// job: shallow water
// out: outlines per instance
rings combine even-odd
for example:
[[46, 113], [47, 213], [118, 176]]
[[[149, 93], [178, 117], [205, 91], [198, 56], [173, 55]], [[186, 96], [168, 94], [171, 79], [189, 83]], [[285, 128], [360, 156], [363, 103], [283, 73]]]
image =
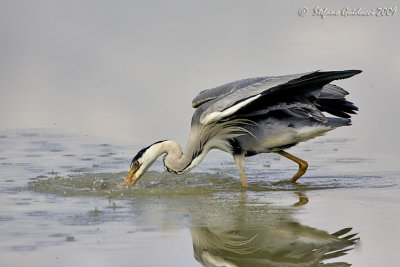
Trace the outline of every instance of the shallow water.
[[309, 160], [310, 168], [297, 185], [278, 184], [273, 183], [291, 177], [296, 171], [296, 165], [274, 154], [255, 156], [247, 160], [249, 187], [243, 189], [232, 158], [222, 152], [211, 152], [193, 172], [182, 175], [166, 174], [159, 159], [134, 188], [121, 185], [132, 155], [138, 148], [106, 144], [88, 137], [57, 134], [47, 131], [15, 131], [1, 132], [0, 145], [1, 149], [0, 240], [2, 266], [22, 266], [34, 262], [43, 266], [69, 266], [73, 264], [107, 266], [114, 264], [125, 266], [217, 266], [221, 265], [232, 266], [318, 266], [323, 263], [336, 263], [341, 266], [386, 262], [386, 266], [390, 266], [389, 249], [397, 245], [400, 238], [399, 226], [397, 226], [399, 197], [399, 172], [370, 172], [374, 159], [350, 155], [346, 149], [356, 141], [348, 139], [335, 139], [324, 137], [294, 148], [292, 152]]

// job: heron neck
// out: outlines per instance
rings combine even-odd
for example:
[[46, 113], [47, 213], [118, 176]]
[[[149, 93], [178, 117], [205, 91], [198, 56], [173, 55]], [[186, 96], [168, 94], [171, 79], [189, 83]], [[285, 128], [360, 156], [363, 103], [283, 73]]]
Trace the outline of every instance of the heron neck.
[[172, 141], [167, 141], [163, 142], [164, 153], [166, 152], [167, 154], [164, 159], [164, 164], [167, 170], [171, 172], [182, 173], [190, 170], [199, 164], [204, 157], [206, 153], [201, 153], [201, 150], [199, 154], [198, 148], [195, 143], [193, 143], [189, 138], [189, 141], [184, 154], [178, 142]]

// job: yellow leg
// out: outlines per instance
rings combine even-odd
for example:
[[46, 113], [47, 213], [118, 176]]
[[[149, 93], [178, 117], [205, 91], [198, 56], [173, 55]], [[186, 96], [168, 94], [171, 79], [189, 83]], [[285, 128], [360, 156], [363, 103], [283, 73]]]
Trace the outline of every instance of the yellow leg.
[[248, 186], [246, 177], [244, 165], [244, 161], [245, 157], [243, 153], [242, 155], [234, 155], [234, 159], [239, 171], [242, 183], [242, 185], [246, 187]]
[[282, 150], [277, 152], [275, 152], [299, 164], [299, 169], [297, 173], [287, 182], [291, 183], [295, 183], [306, 171], [308, 167], [308, 163], [305, 161], [299, 158], [298, 158], [291, 154]]

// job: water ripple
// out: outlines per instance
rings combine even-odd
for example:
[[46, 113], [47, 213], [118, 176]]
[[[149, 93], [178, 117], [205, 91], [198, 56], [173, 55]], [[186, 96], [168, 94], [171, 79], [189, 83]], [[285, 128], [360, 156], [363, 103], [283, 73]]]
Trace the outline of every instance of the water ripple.
[[362, 176], [340, 175], [303, 177], [299, 184], [274, 183], [269, 180], [257, 179], [249, 179], [249, 186], [246, 188], [242, 187], [239, 178], [221, 173], [209, 173], [195, 172], [181, 175], [148, 171], [134, 187], [124, 186], [121, 184], [127, 172], [109, 173], [79, 173], [63, 176], [56, 175], [50, 178], [39, 176], [28, 184], [28, 189], [34, 191], [42, 193], [50, 193], [65, 196], [91, 196], [124, 197], [144, 195], [148, 196], [185, 195], [224, 193], [246, 191], [254, 192], [273, 191], [300, 191], [345, 188], [362, 188], [367, 186], [372, 188], [389, 187], [395, 185], [390, 181], [383, 181], [382, 177], [378, 176]]

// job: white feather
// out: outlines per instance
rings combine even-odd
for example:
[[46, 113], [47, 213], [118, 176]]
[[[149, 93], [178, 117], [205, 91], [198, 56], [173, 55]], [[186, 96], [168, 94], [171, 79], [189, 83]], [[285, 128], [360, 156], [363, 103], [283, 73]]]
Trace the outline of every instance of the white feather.
[[252, 102], [261, 96], [261, 94], [259, 94], [240, 102], [239, 103], [228, 108], [222, 111], [216, 111], [211, 113], [206, 116], [203, 117], [203, 114], [200, 118], [200, 123], [204, 125], [206, 125], [216, 121], [220, 120], [225, 117], [232, 115], [240, 109]]

